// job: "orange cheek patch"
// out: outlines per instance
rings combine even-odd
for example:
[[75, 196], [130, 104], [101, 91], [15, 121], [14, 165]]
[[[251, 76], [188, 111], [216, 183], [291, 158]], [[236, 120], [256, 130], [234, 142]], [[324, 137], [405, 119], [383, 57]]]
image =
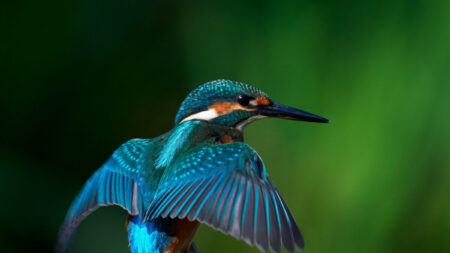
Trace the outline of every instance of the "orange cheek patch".
[[249, 111], [253, 111], [256, 109], [251, 109], [244, 107], [237, 103], [227, 102], [219, 102], [208, 107], [208, 109], [213, 109], [219, 116], [227, 114], [235, 110], [242, 110]]
[[232, 107], [232, 103], [226, 102], [220, 102], [222, 103], [217, 103], [210, 106], [208, 109], [213, 109], [219, 115], [223, 115], [231, 111], [233, 106]]
[[262, 106], [267, 106], [271, 104], [270, 100], [263, 96], [259, 96], [261, 97], [258, 97], [254, 100], [256, 100], [256, 104]]

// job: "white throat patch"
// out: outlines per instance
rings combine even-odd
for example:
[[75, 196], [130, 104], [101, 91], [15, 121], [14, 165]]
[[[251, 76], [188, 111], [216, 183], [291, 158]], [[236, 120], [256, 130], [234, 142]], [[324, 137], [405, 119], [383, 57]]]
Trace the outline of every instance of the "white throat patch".
[[191, 120], [204, 120], [208, 121], [220, 116], [216, 111], [216, 110], [212, 108], [205, 111], [202, 111], [191, 115], [183, 119], [180, 123]]

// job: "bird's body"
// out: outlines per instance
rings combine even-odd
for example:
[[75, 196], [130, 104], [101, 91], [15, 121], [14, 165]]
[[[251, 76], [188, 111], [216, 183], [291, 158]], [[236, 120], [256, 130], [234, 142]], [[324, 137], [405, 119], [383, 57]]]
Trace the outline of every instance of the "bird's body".
[[192, 92], [183, 103], [176, 117], [176, 127], [167, 133], [153, 139], [133, 139], [121, 145], [100, 169], [91, 176], [70, 208], [60, 235], [57, 251], [62, 252], [66, 250], [72, 235], [83, 218], [100, 206], [115, 205], [122, 206], [129, 214], [127, 225], [131, 253], [170, 252], [197, 252], [192, 239], [199, 224], [205, 224], [257, 247], [263, 251], [270, 249], [280, 252], [282, 244], [289, 251], [293, 251], [295, 247], [303, 248], [303, 238], [286, 204], [268, 176], [262, 160], [252, 148], [243, 142], [243, 130], [245, 125], [258, 118], [265, 117], [276, 117], [321, 122], [327, 121], [317, 116], [272, 102], [265, 94], [253, 87], [232, 81], [220, 80], [202, 85]]

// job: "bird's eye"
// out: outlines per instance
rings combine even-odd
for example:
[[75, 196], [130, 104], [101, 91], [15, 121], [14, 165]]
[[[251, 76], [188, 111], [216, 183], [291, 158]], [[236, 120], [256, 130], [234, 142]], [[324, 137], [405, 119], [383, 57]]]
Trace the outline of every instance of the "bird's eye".
[[243, 106], [247, 106], [252, 98], [246, 95], [239, 95], [237, 101], [238, 99], [238, 103]]

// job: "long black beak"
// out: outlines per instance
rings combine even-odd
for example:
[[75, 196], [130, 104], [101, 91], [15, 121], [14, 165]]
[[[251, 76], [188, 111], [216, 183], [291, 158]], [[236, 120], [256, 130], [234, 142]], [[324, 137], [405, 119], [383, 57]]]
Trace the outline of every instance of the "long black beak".
[[258, 110], [260, 114], [265, 116], [293, 120], [305, 121], [312, 122], [325, 123], [329, 123], [329, 120], [311, 113], [307, 112], [291, 107], [281, 104], [274, 102], [271, 103], [273, 104], [262, 107]]

